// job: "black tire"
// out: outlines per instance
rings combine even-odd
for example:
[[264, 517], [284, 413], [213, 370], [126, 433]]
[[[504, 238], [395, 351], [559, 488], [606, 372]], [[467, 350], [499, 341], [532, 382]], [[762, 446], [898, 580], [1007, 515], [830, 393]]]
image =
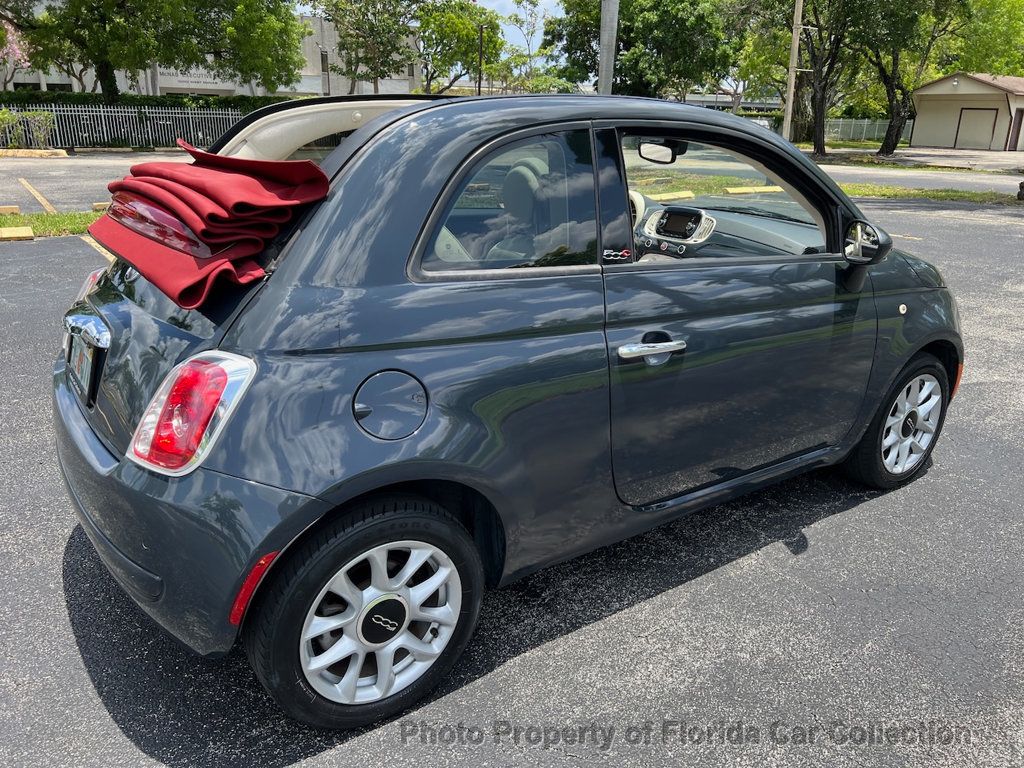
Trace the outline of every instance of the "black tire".
[[[479, 554], [468, 532], [449, 512], [433, 502], [416, 497], [389, 497], [368, 501], [322, 527], [271, 571], [269, 583], [261, 587], [243, 626], [243, 644], [259, 682], [290, 717], [319, 728], [346, 729], [368, 725], [406, 710], [434, 688], [446, 676], [470, 640], [477, 621], [485, 581]], [[299, 653], [301, 630], [310, 606], [330, 578], [349, 561], [379, 545], [411, 538], [441, 549], [455, 565], [462, 585], [461, 607], [455, 628], [443, 651], [419, 679], [391, 696], [366, 704], [344, 704], [330, 700], [313, 689], [302, 670]]]
[[[886, 394], [865, 434], [844, 463], [844, 470], [852, 478], [866, 485], [881, 489], [893, 489], [913, 480], [925, 470], [933, 450], [938, 441], [944, 424], [949, 397], [949, 384], [948, 375], [940, 360], [927, 353], [921, 353], [912, 358]], [[887, 469], [882, 459], [882, 444], [885, 422], [895, 403], [898, 394], [921, 374], [930, 374], [939, 382], [941, 399], [938, 405], [941, 409], [933, 438], [921, 458], [911, 470], [896, 475]]]

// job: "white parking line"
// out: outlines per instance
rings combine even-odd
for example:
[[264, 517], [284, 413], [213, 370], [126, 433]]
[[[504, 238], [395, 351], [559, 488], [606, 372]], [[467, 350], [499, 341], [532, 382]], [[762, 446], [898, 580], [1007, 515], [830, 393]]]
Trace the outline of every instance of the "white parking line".
[[94, 239], [88, 235], [81, 235], [80, 238], [82, 240], [102, 255], [110, 262], [114, 262], [114, 256]]
[[24, 178], [19, 178], [18, 180], [35, 199], [37, 200], [47, 213], [57, 213], [56, 208], [31, 184]]

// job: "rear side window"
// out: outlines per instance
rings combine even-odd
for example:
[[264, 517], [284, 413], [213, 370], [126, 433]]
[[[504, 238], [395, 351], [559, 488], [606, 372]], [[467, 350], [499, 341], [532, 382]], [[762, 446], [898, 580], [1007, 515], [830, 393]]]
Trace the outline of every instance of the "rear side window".
[[575, 130], [541, 135], [502, 146], [476, 164], [461, 182], [448, 207], [441, 226], [434, 232], [422, 259], [422, 269], [431, 272], [532, 267], [561, 267], [597, 263], [597, 230], [594, 173], [589, 130]]

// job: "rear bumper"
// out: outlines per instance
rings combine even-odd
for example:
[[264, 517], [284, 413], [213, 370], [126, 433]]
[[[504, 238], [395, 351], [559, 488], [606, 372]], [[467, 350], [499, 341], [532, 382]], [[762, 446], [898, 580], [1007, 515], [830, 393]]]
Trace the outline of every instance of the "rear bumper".
[[317, 499], [200, 468], [181, 478], [161, 477], [111, 453], [87, 423], [75, 393], [67, 384], [62, 360], [55, 365], [53, 382], [54, 414], [58, 462], [82, 526], [109, 572], [134, 601], [161, 626], [195, 652], [205, 655], [218, 655], [231, 649], [238, 631], [227, 619], [239, 587], [255, 561], [268, 552], [283, 549], [306, 527], [326, 511], [326, 505]]

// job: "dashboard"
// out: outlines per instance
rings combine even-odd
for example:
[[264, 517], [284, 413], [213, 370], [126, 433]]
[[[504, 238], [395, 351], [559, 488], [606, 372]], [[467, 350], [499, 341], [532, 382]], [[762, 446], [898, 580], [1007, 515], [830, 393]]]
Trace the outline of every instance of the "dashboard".
[[629, 205], [634, 224], [635, 263], [671, 263], [683, 259], [707, 256], [727, 256], [798, 255], [824, 251], [824, 239], [818, 227], [781, 214], [755, 207], [744, 207], [729, 199], [709, 199], [707, 207], [686, 206], [658, 203], [631, 190], [629, 194]]

